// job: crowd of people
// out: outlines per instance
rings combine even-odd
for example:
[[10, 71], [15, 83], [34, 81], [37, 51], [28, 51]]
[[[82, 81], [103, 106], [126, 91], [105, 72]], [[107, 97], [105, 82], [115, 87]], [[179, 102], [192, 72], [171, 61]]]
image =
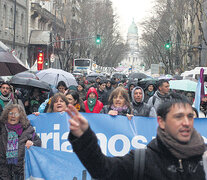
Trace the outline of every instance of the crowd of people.
[[[156, 84], [151, 82], [146, 82], [145, 86], [133, 81], [129, 82], [122, 82], [118, 79], [109, 79], [107, 80], [97, 77], [95, 81], [89, 82], [84, 79], [78, 79], [78, 86], [73, 86], [67, 87], [65, 81], [60, 81], [57, 86], [49, 92], [43, 92], [41, 89], [33, 88], [29, 90], [23, 89], [15, 89], [7, 82], [2, 83], [0, 89], [0, 114], [1, 112], [0, 122], [0, 179], [9, 179], [22, 180], [24, 177], [24, 147], [41, 146], [41, 141], [26, 116], [32, 114], [39, 115], [40, 113], [63, 112], [68, 112], [72, 119], [70, 120], [71, 126], [71, 131], [69, 139], [74, 147], [76, 154], [76, 145], [72, 142], [86, 133], [85, 139], [78, 140], [81, 142], [86, 141], [91, 141], [89, 149], [94, 149], [94, 153], [98, 158], [95, 160], [89, 156], [89, 160], [84, 159], [83, 162], [93, 176], [100, 178], [108, 174], [107, 179], [124, 179], [131, 176], [129, 175], [132, 170], [134, 154], [130, 154], [120, 160], [119, 158], [107, 159], [100, 151], [92, 131], [87, 122], [78, 112], [110, 114], [112, 116], [122, 115], [127, 117], [130, 121], [134, 116], [153, 117], [157, 117], [159, 125], [157, 139], [151, 142], [147, 149], [147, 154], [149, 158], [147, 161], [147, 169], [151, 172], [153, 177], [158, 175], [152, 169], [155, 165], [150, 166], [148, 161], [152, 160], [155, 164], [160, 166], [159, 169], [160, 174], [164, 166], [157, 160], [160, 159], [165, 164], [176, 158], [185, 156], [187, 159], [193, 156], [199, 156], [196, 163], [200, 160], [200, 156], [204, 151], [204, 144], [195, 130], [193, 130], [192, 119], [199, 116], [195, 108], [192, 110], [192, 101], [188, 93], [184, 98], [175, 96], [175, 92], [171, 92], [168, 80], [164, 79], [159, 80]], [[178, 127], [172, 123], [167, 123], [168, 114], [176, 113], [180, 107], [180, 120], [185, 116], [189, 119], [184, 122]], [[161, 152], [163, 158], [153, 151], [162, 151], [167, 148], [173, 157], [167, 157], [167, 162], [164, 162], [166, 157], [165, 152]], [[206, 115], [207, 110], [207, 97], [204, 97], [201, 102], [201, 108]], [[198, 142], [197, 153], [193, 153], [193, 143]], [[186, 153], [185, 143], [190, 142], [190, 152]], [[100, 162], [105, 169], [100, 170], [98, 165]], [[145, 174], [146, 179], [151, 179], [151, 174]], [[192, 143], [190, 139], [191, 135], [195, 138]], [[171, 177], [170, 173], [165, 176]], [[171, 145], [175, 147], [168, 149]], [[87, 155], [87, 151], [82, 153]], [[119, 165], [114, 166], [115, 162]], [[177, 118], [172, 115], [171, 118]], [[175, 111], [171, 112], [174, 107]], [[78, 158], [82, 159], [82, 155]], [[173, 177], [177, 177], [174, 173]], [[82, 132], [77, 134], [76, 132]]]

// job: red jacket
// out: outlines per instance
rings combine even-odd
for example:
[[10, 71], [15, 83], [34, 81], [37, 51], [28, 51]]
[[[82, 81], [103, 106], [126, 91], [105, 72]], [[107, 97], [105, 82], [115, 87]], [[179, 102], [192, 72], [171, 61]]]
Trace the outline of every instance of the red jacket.
[[[84, 102], [85, 108], [85, 112], [88, 113], [99, 113], [103, 107], [103, 103], [102, 102], [98, 100], [98, 94], [95, 88], [93, 87], [89, 88], [89, 89], [86, 96], [86, 100]], [[91, 92], [94, 92], [95, 93], [97, 98], [96, 99], [96, 103], [94, 107], [92, 112], [89, 110], [87, 102], [88, 98], [88, 97]]]

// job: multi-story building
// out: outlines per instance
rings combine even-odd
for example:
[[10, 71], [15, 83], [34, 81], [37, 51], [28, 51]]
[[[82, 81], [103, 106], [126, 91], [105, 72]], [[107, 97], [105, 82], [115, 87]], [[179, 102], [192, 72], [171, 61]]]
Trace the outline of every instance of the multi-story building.
[[64, 15], [62, 14], [62, 10], [63, 6], [62, 1], [56, 0], [48, 1], [32, 0], [29, 5], [29, 18], [28, 22], [29, 26], [29, 30], [28, 34], [29, 38], [29, 55], [28, 62], [31, 66], [36, 62], [38, 55], [38, 53], [42, 52], [44, 56], [44, 64], [45, 68], [50, 67], [53, 65], [53, 67], [58, 67], [59, 65], [59, 61], [51, 62], [50, 59], [51, 54], [57, 54], [63, 48], [61, 40], [65, 39], [65, 27], [63, 19]]
[[204, 27], [202, 24], [202, 18], [203, 14], [202, 11], [203, 7], [201, 7], [201, 0], [200, 2], [196, 1], [186, 1], [184, 5], [184, 13], [182, 17], [182, 27], [183, 31], [181, 37], [180, 35], [181, 41], [181, 47], [183, 50], [182, 55], [183, 53], [182, 60], [181, 58], [182, 63], [183, 71], [192, 69], [198, 66], [202, 66], [202, 64], [204, 65], [202, 62], [202, 53], [203, 35], [204, 35], [202, 31], [204, 30], [205, 31]]
[[[15, 53], [18, 58], [25, 64], [26, 64], [27, 57], [28, 33], [28, 0], [0, 0], [0, 41], [1, 41], [7, 45], [11, 50], [15, 49]], [[15, 10], [15, 5], [16, 7], [16, 13]]]

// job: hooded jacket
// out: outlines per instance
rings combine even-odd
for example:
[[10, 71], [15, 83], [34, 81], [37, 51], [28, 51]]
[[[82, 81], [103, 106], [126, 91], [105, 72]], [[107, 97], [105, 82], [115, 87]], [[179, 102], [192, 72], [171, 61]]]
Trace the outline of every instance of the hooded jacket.
[[[133, 115], [136, 116], [152, 117], [156, 117], [156, 112], [154, 108], [154, 107], [151, 106], [145, 103], [144, 102], [144, 92], [142, 88], [138, 86], [136, 86], [132, 91], [131, 95], [132, 99]], [[134, 98], [134, 94], [135, 90], [136, 90], [139, 89], [142, 91], [142, 96], [143, 94], [141, 102], [136, 102]]]
[[[85, 112], [88, 113], [99, 113], [103, 107], [103, 103], [98, 100], [98, 94], [95, 88], [93, 87], [89, 88], [89, 89], [86, 96], [86, 100], [84, 102], [85, 108]], [[88, 103], [87, 103], [90, 92], [91, 94], [92, 92], [95, 93], [96, 97], [96, 102], [92, 112], [89, 110]]]

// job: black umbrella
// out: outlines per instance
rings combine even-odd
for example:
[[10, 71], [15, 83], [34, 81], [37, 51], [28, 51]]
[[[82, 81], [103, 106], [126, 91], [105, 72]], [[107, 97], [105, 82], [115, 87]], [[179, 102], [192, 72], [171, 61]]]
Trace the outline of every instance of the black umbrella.
[[97, 77], [101, 77], [99, 78], [104, 79], [105, 77], [103, 74], [99, 73], [92, 73], [86, 76], [86, 80], [91, 81], [89, 82], [94, 81], [95, 81]]
[[35, 79], [30, 78], [14, 77], [16, 76], [12, 77], [10, 81], [11, 85], [13, 85], [15, 87], [19, 88], [23, 88], [30, 89], [36, 87], [34, 88], [39, 88], [43, 90], [49, 91], [50, 89], [50, 87], [48, 83]]
[[10, 52], [8, 50], [10, 49], [6, 46], [0, 41], [0, 72], [0, 76], [9, 76], [14, 75], [20, 72], [22, 72], [28, 70], [19, 59]]
[[158, 80], [159, 79], [156, 79], [149, 77], [147, 78], [141, 79], [138, 83], [138, 85], [142, 87], [143, 89], [148, 88], [146, 87], [150, 84], [154, 85], [155, 89], [156, 88], [156, 84]]
[[146, 74], [142, 73], [133, 73], [129, 74], [128, 78], [131, 79], [143, 79], [148, 77]]

